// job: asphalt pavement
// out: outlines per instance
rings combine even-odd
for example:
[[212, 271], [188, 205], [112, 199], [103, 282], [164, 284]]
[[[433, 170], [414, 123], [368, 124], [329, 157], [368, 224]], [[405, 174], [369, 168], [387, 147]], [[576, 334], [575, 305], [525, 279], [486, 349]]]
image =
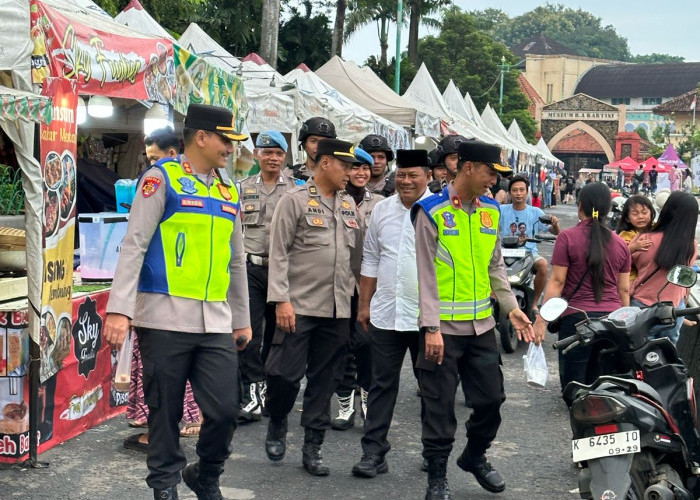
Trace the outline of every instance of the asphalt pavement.
[[[323, 449], [324, 460], [331, 470], [330, 477], [313, 478], [300, 466], [303, 429], [300, 425], [301, 392], [290, 418], [287, 456], [281, 463], [272, 463], [266, 457], [264, 447], [266, 420], [237, 428], [234, 438], [233, 451], [221, 480], [223, 497], [230, 500], [264, 500], [387, 499], [418, 500], [424, 498], [428, 475], [421, 472], [420, 401], [416, 394], [417, 385], [408, 362], [404, 362], [401, 388], [389, 437], [393, 447], [387, 456], [390, 471], [371, 480], [352, 477], [351, 468], [360, 459], [361, 420], [357, 418], [355, 427], [346, 431], [328, 431]], [[481, 489], [472, 476], [457, 467], [454, 461], [465, 445], [465, 428], [460, 423], [448, 468], [448, 476], [453, 499], [494, 499], [513, 500], [544, 498], [561, 500], [578, 498], [576, 472], [570, 457], [570, 432], [567, 409], [560, 397], [556, 356], [551, 346], [554, 339], [550, 337], [544, 344], [551, 376], [546, 388], [536, 389], [526, 384], [522, 358], [527, 346], [521, 345], [515, 353], [503, 355], [507, 399], [502, 408], [503, 421], [496, 440], [487, 455], [506, 480], [506, 491], [496, 496]], [[39, 456], [50, 466], [40, 469], [23, 469], [16, 466], [0, 469], [0, 498], [4, 500], [16, 498], [39, 500], [80, 499], [149, 499], [154, 497], [144, 481], [147, 471], [144, 454], [123, 449], [122, 441], [136, 430], [128, 427], [122, 414]], [[546, 211], [560, 218], [562, 228], [572, 227], [577, 221], [575, 206], [559, 205]], [[196, 439], [182, 437], [181, 441], [189, 461], [196, 460]], [[458, 422], [466, 422], [470, 410], [464, 406], [460, 391], [456, 410]], [[179, 489], [180, 499], [196, 498], [183, 483]], [[548, 259], [551, 255], [552, 244], [542, 244], [539, 252]], [[359, 397], [355, 404], [359, 412]]]

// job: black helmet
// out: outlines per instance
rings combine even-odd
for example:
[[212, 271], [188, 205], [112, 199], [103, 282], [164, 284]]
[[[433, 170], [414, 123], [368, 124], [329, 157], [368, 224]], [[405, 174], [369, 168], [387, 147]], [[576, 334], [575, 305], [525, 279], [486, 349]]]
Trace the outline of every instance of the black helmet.
[[439, 162], [443, 164], [447, 155], [454, 154], [458, 153], [458, 151], [460, 144], [468, 140], [464, 136], [458, 135], [448, 135], [439, 142], [438, 148], [440, 151]]
[[371, 134], [363, 138], [359, 143], [359, 147], [369, 153], [376, 152], [384, 152], [386, 155], [388, 163], [394, 159], [394, 152], [389, 146], [387, 139], [381, 135]]
[[304, 122], [300, 130], [299, 139], [300, 142], [304, 143], [307, 137], [311, 135], [315, 135], [332, 139], [337, 137], [334, 124], [328, 119], [321, 117], [312, 117]]
[[442, 149], [438, 146], [429, 152], [428, 154], [430, 161], [430, 168], [441, 167], [445, 167], [444, 160], [444, 155], [442, 155]]

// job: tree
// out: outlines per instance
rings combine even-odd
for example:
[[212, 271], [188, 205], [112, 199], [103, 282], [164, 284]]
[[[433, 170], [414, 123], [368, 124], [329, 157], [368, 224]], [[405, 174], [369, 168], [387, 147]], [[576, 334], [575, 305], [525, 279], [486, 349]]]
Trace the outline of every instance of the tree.
[[494, 38], [498, 39], [497, 30], [500, 30], [503, 26], [511, 21], [509, 16], [502, 10], [493, 8], [489, 8], [482, 11], [481, 10], [477, 10], [469, 12], [475, 19], [477, 29], [478, 29], [489, 34]]
[[452, 0], [408, 0], [409, 16], [408, 60], [417, 67], [418, 55], [419, 28], [421, 23], [429, 27], [440, 28], [440, 21], [436, 19], [428, 17], [443, 8], [452, 4]]
[[629, 61], [636, 63], [655, 63], [678, 62], [684, 62], [685, 58], [682, 56], [674, 56], [669, 54], [655, 53], [644, 55], [636, 55], [631, 57]]
[[[516, 59], [505, 46], [477, 28], [475, 18], [453, 6], [443, 17], [441, 30], [439, 36], [429, 36], [420, 40], [418, 49], [420, 61], [425, 63], [438, 88], [444, 89], [451, 78], [462, 91], [469, 91], [478, 109], [483, 109], [487, 103], [497, 104], [499, 100], [500, 66], [501, 57], [505, 57], [507, 63], [514, 64]], [[502, 120], [507, 127], [515, 117], [527, 138], [533, 141], [537, 125], [527, 111], [529, 103], [517, 83], [517, 71], [510, 71], [504, 75], [503, 108], [504, 112]]]
[[635, 128], [634, 132], [638, 134], [643, 140], [648, 141], [649, 141], [649, 137], [647, 131], [643, 126], [639, 125], [639, 126]]
[[293, 69], [301, 63], [305, 63], [313, 70], [324, 64], [331, 57], [331, 46], [332, 32], [329, 26], [330, 22], [326, 14], [318, 14], [312, 17], [312, 10], [310, 5], [306, 5], [306, 10], [303, 15], [296, 9], [292, 9], [292, 17], [282, 23], [279, 32], [279, 72], [284, 74]]
[[280, 15], [280, 0], [263, 0], [262, 23], [259, 54], [265, 60], [275, 69], [277, 66], [277, 55]]
[[[207, 2], [207, 0], [175, 0], [164, 2], [157, 0], [142, 0], [141, 3], [145, 10], [164, 28], [179, 33], [183, 32], [176, 30], [183, 22], [196, 12], [198, 8], [202, 8]], [[96, 4], [113, 17], [115, 16], [127, 6], [130, 0], [94, 0]]]
[[[379, 63], [382, 68], [388, 67], [388, 49], [389, 45], [388, 36], [388, 32], [390, 23], [396, 23], [397, 9], [397, 5], [396, 0], [354, 0], [351, 12], [347, 17], [347, 21], [345, 29], [345, 40], [349, 39], [353, 34], [363, 27], [372, 22], [376, 22], [380, 48], [380, 56]], [[406, 12], [404, 9], [403, 14], [402, 25], [406, 17]]]
[[347, 4], [346, 0], [338, 0], [336, 4], [336, 13], [332, 38], [331, 55], [336, 55], [342, 58], [342, 51], [344, 36], [344, 32], [346, 17]]

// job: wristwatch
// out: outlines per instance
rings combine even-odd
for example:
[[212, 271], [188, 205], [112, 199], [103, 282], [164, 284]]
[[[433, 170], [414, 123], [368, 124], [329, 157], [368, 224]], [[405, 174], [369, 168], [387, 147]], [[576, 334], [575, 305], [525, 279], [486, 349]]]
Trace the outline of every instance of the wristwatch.
[[441, 330], [439, 326], [429, 326], [424, 328], [427, 333], [435, 333]]

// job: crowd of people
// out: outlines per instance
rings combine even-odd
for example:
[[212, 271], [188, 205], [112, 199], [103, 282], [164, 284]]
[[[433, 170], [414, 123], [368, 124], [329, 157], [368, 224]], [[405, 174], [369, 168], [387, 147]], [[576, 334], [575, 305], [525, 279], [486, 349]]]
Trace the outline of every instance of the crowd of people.
[[[173, 131], [158, 131], [145, 139], [151, 167], [141, 176], [111, 293], [104, 328], [106, 340], [117, 349], [133, 327], [136, 338], [128, 416], [132, 425], [149, 429], [126, 439], [124, 446], [147, 453], [148, 484], [157, 499], [176, 499], [181, 478], [200, 500], [221, 500], [219, 482], [237, 425], [268, 419], [264, 446], [269, 461], [281, 462], [287, 454], [288, 419], [305, 376], [301, 421], [304, 430], [301, 462], [313, 477], [330, 474], [321, 452], [327, 430], [347, 430], [357, 421], [356, 393], [364, 429], [359, 460], [351, 472], [367, 479], [388, 472], [389, 433], [407, 351], [420, 389], [423, 460], [421, 467], [427, 474], [426, 500], [450, 499], [446, 468], [456, 433], [455, 392], [460, 383], [472, 410], [466, 425], [467, 443], [455, 462], [489, 492], [502, 492], [507, 484], [486, 456], [501, 423], [500, 409], [505, 397], [492, 305], [493, 296], [523, 341], [542, 342], [547, 327], [535, 308], [533, 319], [520, 310], [511, 290], [501, 252], [501, 237], [517, 235], [526, 239], [545, 230], [557, 236], [549, 282], [547, 260], [536, 259], [536, 298], [562, 296], [594, 317], [631, 303], [649, 304], [650, 293], [672, 265], [695, 260], [694, 228], [698, 217], [676, 217], [695, 198], [680, 191], [671, 195], [654, 226], [654, 207], [636, 196], [627, 200], [620, 236], [603, 225], [610, 206], [610, 189], [601, 182], [588, 183], [577, 192], [580, 224], [562, 231], [556, 216], [546, 225], [529, 177], [517, 175], [501, 159], [500, 147], [458, 136], [448, 136], [433, 150], [392, 150], [384, 136], [371, 134], [355, 145], [337, 138], [334, 124], [320, 116], [305, 121], [298, 136], [307, 160], [288, 168], [284, 165], [289, 146], [281, 132], [270, 130], [257, 135], [254, 155], [260, 171], [235, 185], [220, 173], [240, 136], [234, 128], [230, 111], [193, 103], [185, 116], [182, 155]], [[582, 349], [560, 361], [562, 387], [568, 380], [583, 380], [590, 353]], [[188, 465], [178, 439], [198, 435], [197, 461]], [[573, 333], [577, 313], [565, 315], [558, 333], [561, 339]], [[669, 289], [668, 299], [682, 305], [683, 292]], [[544, 208], [553, 203], [551, 195], [544, 191]], [[554, 180], [545, 173], [538, 186]], [[331, 417], [332, 399], [340, 410]], [[630, 286], [630, 271], [638, 273]]]

